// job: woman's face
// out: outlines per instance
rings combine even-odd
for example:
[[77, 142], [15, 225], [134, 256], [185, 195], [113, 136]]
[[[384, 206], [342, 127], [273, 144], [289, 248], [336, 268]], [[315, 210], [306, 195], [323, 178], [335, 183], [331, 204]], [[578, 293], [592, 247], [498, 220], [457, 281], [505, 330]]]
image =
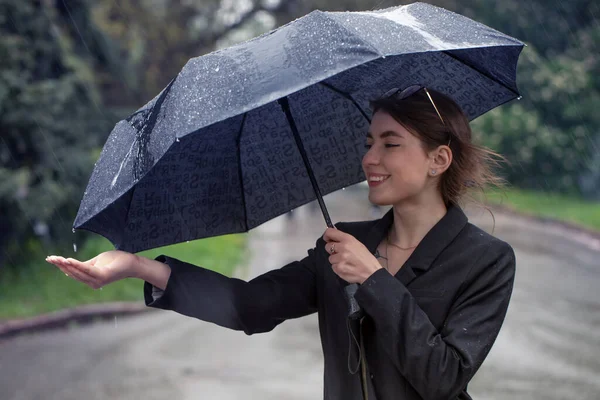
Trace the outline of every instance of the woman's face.
[[412, 134], [392, 117], [384, 111], [378, 111], [373, 116], [367, 138], [367, 153], [363, 156], [362, 164], [369, 186], [369, 199], [371, 203], [379, 205], [395, 205], [418, 200], [430, 185], [429, 173], [432, 160], [424, 149], [421, 140]]

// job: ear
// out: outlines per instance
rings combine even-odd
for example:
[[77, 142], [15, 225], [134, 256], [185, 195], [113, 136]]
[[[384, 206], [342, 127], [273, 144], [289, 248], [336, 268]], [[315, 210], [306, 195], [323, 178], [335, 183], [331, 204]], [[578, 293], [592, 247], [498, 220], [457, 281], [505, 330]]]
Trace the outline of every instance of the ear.
[[440, 175], [448, 169], [452, 161], [453, 157], [451, 149], [446, 145], [442, 145], [433, 150], [434, 151], [429, 152], [430, 164], [429, 173], [428, 171], [429, 176], [436, 176]]

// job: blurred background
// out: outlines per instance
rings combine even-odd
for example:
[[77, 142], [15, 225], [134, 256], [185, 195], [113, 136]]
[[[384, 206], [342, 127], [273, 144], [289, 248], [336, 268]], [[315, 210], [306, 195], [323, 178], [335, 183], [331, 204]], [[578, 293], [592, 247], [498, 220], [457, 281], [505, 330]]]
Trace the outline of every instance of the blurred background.
[[[104, 143], [115, 123], [148, 102], [177, 74], [189, 59], [254, 37], [315, 10], [346, 11], [370, 10], [411, 3], [402, 1], [343, 0], [0, 0], [0, 323], [42, 315], [87, 304], [142, 301], [141, 282], [123, 281], [97, 292], [66, 278], [43, 261], [46, 255], [57, 254], [86, 259], [112, 247], [106, 239], [82, 232], [72, 233], [72, 224], [86, 185]], [[492, 192], [483, 200], [502, 215], [537, 217], [526, 221], [549, 222], [558, 234], [548, 240], [555, 246], [578, 235], [586, 238], [586, 250], [562, 249], [581, 254], [589, 250], [584, 261], [565, 258], [564, 267], [579, 262], [587, 272], [579, 279], [598, 283], [599, 250], [594, 243], [600, 232], [600, 3], [593, 0], [439, 0], [427, 2], [468, 16], [527, 43], [520, 60], [517, 80], [523, 99], [500, 107], [475, 120], [472, 125], [478, 141], [505, 156], [509, 162], [500, 171], [509, 184], [505, 192]], [[242, 261], [252, 254], [252, 235], [231, 235], [144, 252], [150, 258], [162, 252], [227, 274], [252, 275], [258, 272]], [[552, 398], [600, 398], [597, 384], [588, 383], [600, 370], [598, 362], [577, 359], [556, 368], [562, 372], [584, 362], [586, 373], [576, 374], [564, 395], [554, 387]], [[340, 219], [357, 216], [374, 217], [382, 211], [370, 208], [364, 192], [355, 187], [351, 202], [335, 197]], [[309, 207], [266, 228], [265, 239], [274, 228], [286, 230], [322, 224]], [[592, 329], [598, 327], [598, 296], [578, 299], [591, 307], [585, 315], [581, 335], [595, 335]], [[98, 392], [114, 398], [127, 398], [118, 387]], [[534, 242], [533, 263], [548, 255]], [[9, 398], [36, 398], [18, 394], [25, 384], [22, 380]], [[581, 388], [580, 376], [586, 376], [580, 396], [569, 396], [575, 386]], [[317, 236], [312, 236], [298, 248], [300, 257]], [[11, 356], [0, 344], [0, 366]], [[494, 398], [520, 398], [507, 395], [499, 388]], [[53, 398], [79, 398], [62, 391]], [[541, 282], [549, 276], [535, 275], [530, 282]], [[315, 335], [310, 341], [319, 342], [312, 325], [305, 329]], [[590, 339], [589, 348], [599, 347], [598, 339]], [[318, 236], [325, 226], [317, 225], [314, 231]], [[521, 398], [551, 398], [532, 394]], [[575, 281], [570, 290], [582, 292]], [[312, 358], [305, 362], [309, 365], [320, 365]], [[564, 273], [557, 265], [555, 274]]]

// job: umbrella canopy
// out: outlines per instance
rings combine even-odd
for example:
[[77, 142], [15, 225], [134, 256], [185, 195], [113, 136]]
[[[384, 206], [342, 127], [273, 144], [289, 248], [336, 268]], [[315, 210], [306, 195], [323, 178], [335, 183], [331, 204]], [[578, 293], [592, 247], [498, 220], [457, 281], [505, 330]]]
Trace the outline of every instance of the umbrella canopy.
[[524, 43], [462, 16], [427, 4], [415, 4], [369, 12], [315, 12], [250, 41], [191, 60], [159, 95], [131, 116], [116, 125], [105, 145], [91, 177], [73, 227], [96, 232], [109, 239], [117, 249], [133, 252], [199, 238], [246, 231], [323, 195], [364, 180], [361, 163], [370, 116], [369, 102], [391, 88], [420, 84], [439, 91], [453, 98], [471, 119], [519, 96], [515, 82], [517, 61]]

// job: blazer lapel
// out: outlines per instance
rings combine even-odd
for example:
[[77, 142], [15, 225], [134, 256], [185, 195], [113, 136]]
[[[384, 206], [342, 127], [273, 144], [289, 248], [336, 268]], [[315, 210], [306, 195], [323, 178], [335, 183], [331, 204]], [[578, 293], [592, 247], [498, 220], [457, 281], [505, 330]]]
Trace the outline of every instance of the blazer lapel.
[[[409, 285], [416, 277], [429, 269], [433, 262], [440, 254], [454, 239], [462, 229], [466, 226], [468, 219], [460, 207], [453, 205], [448, 208], [445, 215], [426, 235], [413, 252], [406, 262], [398, 272], [396, 276], [405, 286]], [[392, 208], [383, 217], [375, 222], [375, 223], [365, 234], [362, 241], [372, 254], [374, 254], [380, 242], [384, 239], [393, 223], [394, 217]]]
[[426, 272], [446, 247], [448, 247], [460, 232], [467, 224], [468, 219], [460, 207], [453, 205], [448, 208], [447, 212], [444, 216], [425, 236], [411, 255], [405, 264], [400, 270], [397, 276], [402, 282], [406, 286], [418, 276]]

